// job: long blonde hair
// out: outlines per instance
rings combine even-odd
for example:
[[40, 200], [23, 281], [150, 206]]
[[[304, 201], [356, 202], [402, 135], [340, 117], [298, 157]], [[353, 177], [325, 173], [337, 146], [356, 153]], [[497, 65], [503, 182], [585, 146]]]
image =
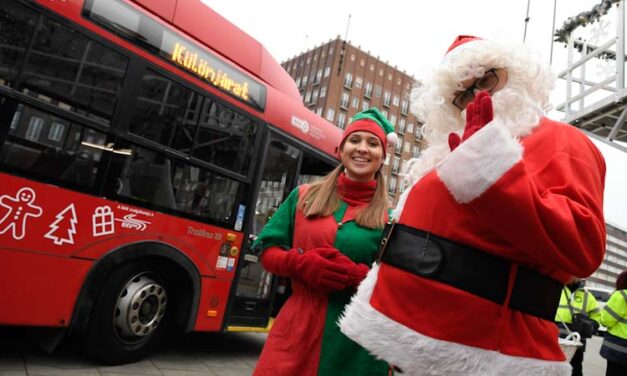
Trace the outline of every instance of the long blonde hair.
[[[340, 207], [340, 196], [337, 190], [337, 182], [341, 174], [344, 170], [344, 166], [340, 165], [319, 181], [311, 184], [308, 188], [307, 192], [299, 199], [298, 207], [304, 214], [307, 218], [315, 216], [325, 217], [333, 214]], [[383, 228], [387, 220], [388, 200], [387, 191], [385, 188], [385, 180], [379, 169], [375, 174], [377, 185], [374, 195], [368, 205], [357, 213], [355, 220], [357, 224], [363, 227], [374, 229]]]

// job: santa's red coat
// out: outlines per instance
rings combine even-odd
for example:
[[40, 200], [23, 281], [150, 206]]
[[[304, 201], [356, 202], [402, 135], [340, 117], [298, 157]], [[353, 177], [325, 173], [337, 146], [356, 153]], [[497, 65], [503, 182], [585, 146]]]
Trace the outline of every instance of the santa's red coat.
[[[446, 157], [412, 187], [400, 216], [399, 222], [485, 251], [530, 267], [563, 282], [574, 276], [589, 276], [603, 261], [605, 246], [605, 225], [603, 215], [603, 198], [605, 163], [599, 151], [582, 132], [571, 126], [543, 118], [530, 134], [519, 141], [495, 121], [483, 128]], [[343, 332], [378, 356], [399, 367], [409, 374], [432, 375], [514, 375], [570, 375], [570, 369], [558, 344], [558, 333], [554, 323], [514, 310], [434, 280], [423, 278], [383, 263], [373, 269], [358, 291], [340, 323]]]

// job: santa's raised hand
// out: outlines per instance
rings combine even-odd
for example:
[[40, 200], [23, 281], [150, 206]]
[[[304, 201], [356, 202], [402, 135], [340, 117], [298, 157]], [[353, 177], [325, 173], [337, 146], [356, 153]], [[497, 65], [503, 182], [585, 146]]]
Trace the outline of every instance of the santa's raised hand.
[[466, 123], [464, 132], [461, 138], [457, 133], [450, 133], [448, 138], [449, 146], [451, 151], [455, 150], [460, 144], [493, 120], [493, 109], [491, 97], [489, 93], [490, 92], [482, 91], [477, 94], [472, 102], [466, 107]]

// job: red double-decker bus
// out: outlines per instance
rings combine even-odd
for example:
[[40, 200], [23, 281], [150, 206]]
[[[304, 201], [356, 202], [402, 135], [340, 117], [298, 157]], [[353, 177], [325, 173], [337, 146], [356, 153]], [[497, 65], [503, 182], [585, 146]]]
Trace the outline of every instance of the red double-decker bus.
[[149, 353], [169, 329], [188, 331], [222, 331], [234, 327], [267, 327], [278, 285], [272, 276], [263, 270], [256, 255], [249, 251], [249, 238], [256, 234], [294, 186], [325, 174], [338, 163], [335, 157], [340, 130], [303, 107], [296, 85], [263, 46], [197, 0], [0, 0], [0, 325], [60, 328], [79, 340], [88, 356], [112, 364], [137, 360]]

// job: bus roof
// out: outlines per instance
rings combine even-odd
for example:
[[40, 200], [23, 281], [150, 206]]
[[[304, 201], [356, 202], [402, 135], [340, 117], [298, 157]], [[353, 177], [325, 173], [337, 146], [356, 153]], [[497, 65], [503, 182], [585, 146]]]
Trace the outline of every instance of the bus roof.
[[238, 62], [240, 66], [266, 83], [290, 97], [300, 100], [300, 94], [294, 81], [284, 69], [276, 61], [265, 48], [262, 44], [217, 13], [200, 0], [173, 1], [169, 0], [132, 0], [195, 38], [232, 61]]

